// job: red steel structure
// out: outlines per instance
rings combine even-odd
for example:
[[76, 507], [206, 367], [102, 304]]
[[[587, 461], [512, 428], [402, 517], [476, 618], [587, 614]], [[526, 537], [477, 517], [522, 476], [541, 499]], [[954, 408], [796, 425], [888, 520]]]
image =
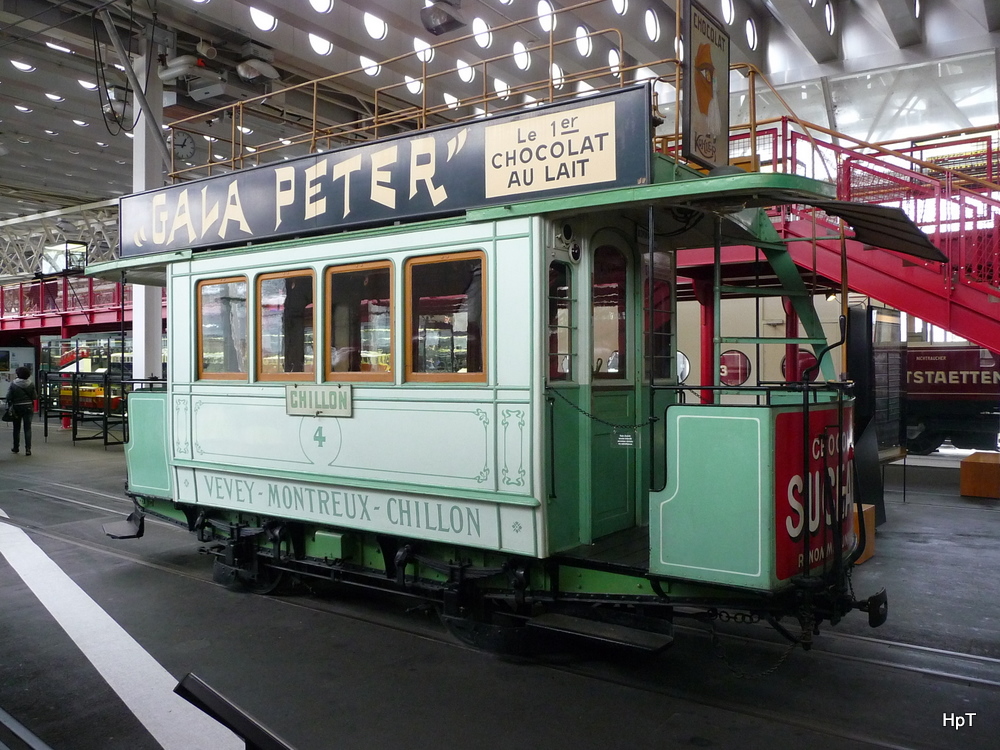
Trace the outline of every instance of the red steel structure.
[[0, 286], [0, 333], [11, 335], [23, 334], [27, 336], [54, 335], [65, 339], [84, 332], [105, 332], [121, 330], [123, 320], [128, 324], [132, 318], [132, 303], [131, 286], [114, 282], [74, 275], [66, 275]]

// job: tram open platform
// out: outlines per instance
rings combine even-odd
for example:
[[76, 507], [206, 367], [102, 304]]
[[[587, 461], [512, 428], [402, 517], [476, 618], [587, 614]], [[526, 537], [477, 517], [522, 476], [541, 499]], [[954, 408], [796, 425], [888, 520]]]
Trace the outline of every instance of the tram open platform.
[[[192, 672], [297, 750], [387, 747], [434, 748], [795, 747], [995, 748], [1000, 725], [1000, 602], [986, 593], [1000, 566], [1000, 500], [959, 495], [959, 452], [945, 451], [885, 467], [887, 521], [877, 529], [875, 556], [854, 570], [853, 587], [860, 597], [885, 586], [889, 595], [889, 620], [878, 630], [869, 629], [864, 613], [853, 613], [835, 628], [824, 627], [811, 652], [790, 648], [765, 625], [716, 624], [678, 625], [674, 647], [653, 657], [558, 643], [531, 658], [507, 658], [468, 648], [449, 636], [433, 612], [412, 602], [369, 594], [296, 589], [283, 595], [262, 596], [228, 590], [212, 581], [212, 562], [191, 533], [147, 520], [145, 538], [115, 541], [104, 536], [101, 526], [126, 514], [124, 447], [73, 439], [68, 431], [50, 430], [47, 441], [36, 422], [32, 456], [10, 453], [10, 426], [0, 428], [0, 713], [57, 750], [137, 750], [245, 747], [242, 742], [170, 692], [180, 679]], [[33, 747], [0, 728], [0, 742], [9, 748]]]

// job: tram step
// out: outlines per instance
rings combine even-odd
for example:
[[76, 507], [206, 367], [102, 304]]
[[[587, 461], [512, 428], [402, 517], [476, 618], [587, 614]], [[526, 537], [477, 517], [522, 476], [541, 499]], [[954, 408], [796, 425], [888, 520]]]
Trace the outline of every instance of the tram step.
[[134, 510], [125, 520], [103, 524], [103, 529], [106, 535], [114, 539], [120, 539], [141, 538], [144, 533], [144, 515]]
[[673, 636], [615, 624], [555, 613], [547, 613], [529, 619], [526, 625], [537, 629], [582, 637], [612, 645], [621, 646], [648, 652], [659, 652], [673, 643]]

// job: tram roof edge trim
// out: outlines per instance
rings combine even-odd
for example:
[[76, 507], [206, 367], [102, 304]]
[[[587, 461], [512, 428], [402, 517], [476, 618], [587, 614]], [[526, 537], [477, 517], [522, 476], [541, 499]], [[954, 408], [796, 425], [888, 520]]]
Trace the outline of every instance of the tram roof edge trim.
[[193, 251], [185, 250], [153, 255], [148, 255], [89, 264], [84, 271], [86, 276], [100, 278], [110, 281], [151, 286], [166, 286], [166, 266], [176, 262], [190, 260]]
[[514, 216], [550, 213], [567, 209], [594, 208], [609, 208], [646, 203], [671, 205], [727, 214], [735, 213], [743, 209], [787, 203], [811, 203], [818, 200], [827, 201], [835, 196], [836, 187], [829, 183], [800, 176], [777, 173], [749, 173], [693, 178], [674, 181], [625, 187], [573, 196], [538, 200], [469, 210], [466, 217], [469, 221], [492, 220]]
[[842, 218], [852, 227], [857, 241], [934, 262], [947, 262], [947, 256], [929, 240], [926, 234], [898, 207], [856, 203], [839, 201], [816, 201], [808, 204], [824, 211], [830, 215]]
[[[682, 207], [734, 217], [741, 209], [781, 205], [805, 205], [815, 207], [844, 220], [854, 231], [853, 240], [930, 261], [946, 262], [947, 258], [928, 238], [926, 234], [899, 208], [835, 200], [836, 185], [802, 176], [779, 173], [741, 173], [628, 187], [557, 199], [545, 199], [515, 204], [471, 210], [467, 212], [467, 221], [482, 221], [516, 216], [595, 208], [613, 209], [617, 207], [645, 204]], [[769, 244], [766, 239], [758, 238], [757, 245]]]

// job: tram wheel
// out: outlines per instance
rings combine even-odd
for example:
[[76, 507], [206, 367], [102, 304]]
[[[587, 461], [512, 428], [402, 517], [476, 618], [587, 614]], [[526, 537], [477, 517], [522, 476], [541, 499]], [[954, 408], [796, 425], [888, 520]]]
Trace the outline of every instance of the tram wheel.
[[284, 581], [284, 571], [278, 570], [266, 565], [258, 565], [258, 572], [256, 576], [250, 572], [243, 569], [226, 565], [218, 556], [213, 563], [213, 580], [230, 590], [260, 594], [269, 594], [275, 592]]
[[907, 441], [907, 448], [908, 452], [920, 455], [929, 455], [938, 449], [944, 441], [944, 436], [939, 433], [922, 433], [914, 439]]
[[285, 578], [285, 571], [277, 570], [269, 566], [259, 566], [259, 570], [256, 577], [242, 571], [239, 576], [243, 586], [246, 590], [252, 593], [264, 595], [273, 593], [279, 589], [283, 583]]

